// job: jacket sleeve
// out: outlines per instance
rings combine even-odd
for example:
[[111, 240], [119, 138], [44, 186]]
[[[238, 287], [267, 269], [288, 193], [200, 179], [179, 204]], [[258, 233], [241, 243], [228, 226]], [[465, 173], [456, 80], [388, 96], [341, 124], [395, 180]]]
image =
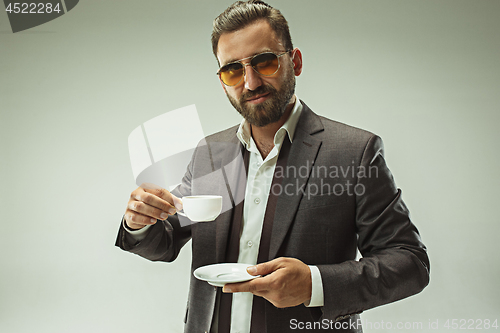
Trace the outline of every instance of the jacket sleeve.
[[[161, 261], [170, 262], [176, 259], [181, 249], [191, 238], [191, 224], [181, 227], [177, 213], [164, 221], [159, 220], [149, 228], [148, 232], [145, 238], [138, 242], [132, 241], [133, 240], [128, 234], [121, 222], [115, 245], [126, 251], [134, 253], [147, 259], [153, 261]], [[192, 167], [193, 163], [194, 155], [190, 163], [180, 185], [172, 191], [172, 194], [181, 197], [191, 194]]]
[[358, 236], [358, 249], [363, 257], [358, 261], [352, 260], [332, 265], [318, 265], [322, 277], [324, 292], [323, 318], [339, 320], [367, 309], [402, 299], [420, 292], [429, 282], [430, 267], [426, 249], [415, 226], [410, 219], [409, 212], [402, 199], [401, 190], [396, 188], [393, 178], [384, 160], [382, 139], [373, 135], [367, 143], [362, 156], [357, 177], [356, 210], [356, 225]]

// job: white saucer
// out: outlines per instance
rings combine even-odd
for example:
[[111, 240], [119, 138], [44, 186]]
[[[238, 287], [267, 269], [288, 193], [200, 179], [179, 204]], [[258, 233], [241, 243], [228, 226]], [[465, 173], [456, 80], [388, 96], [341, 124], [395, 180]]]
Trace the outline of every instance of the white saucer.
[[254, 265], [238, 263], [223, 263], [221, 264], [216, 264], [200, 267], [193, 272], [195, 277], [200, 280], [207, 281], [210, 285], [218, 287], [222, 287], [228, 283], [234, 283], [248, 281], [260, 276], [253, 276], [247, 273], [246, 268]]

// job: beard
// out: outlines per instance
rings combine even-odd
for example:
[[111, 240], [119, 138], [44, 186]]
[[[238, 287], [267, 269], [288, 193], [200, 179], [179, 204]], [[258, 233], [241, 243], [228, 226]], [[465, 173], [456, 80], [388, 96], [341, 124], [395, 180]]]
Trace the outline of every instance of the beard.
[[[269, 84], [265, 84], [252, 91], [242, 94], [238, 100], [231, 96], [226, 92], [226, 94], [230, 102], [233, 106], [244, 118], [250, 124], [258, 127], [262, 127], [275, 122], [279, 121], [285, 112], [287, 106], [294, 94], [295, 88], [295, 77], [293, 74], [293, 69], [287, 67], [283, 77], [283, 84], [279, 90], [278, 90]], [[266, 93], [269, 93], [269, 97], [263, 102], [256, 105], [253, 105], [247, 102], [247, 99]]]

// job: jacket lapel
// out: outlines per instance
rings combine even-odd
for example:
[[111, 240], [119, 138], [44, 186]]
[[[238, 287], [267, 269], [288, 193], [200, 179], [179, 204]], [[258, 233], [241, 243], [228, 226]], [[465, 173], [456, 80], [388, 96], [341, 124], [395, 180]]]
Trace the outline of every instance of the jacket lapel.
[[[287, 173], [285, 167], [284, 178], [281, 185], [285, 190], [278, 199], [272, 231], [269, 255], [270, 260], [275, 258], [293, 221], [303, 194], [322, 141], [312, 136], [324, 129], [319, 117], [315, 114], [302, 101], [303, 109], [296, 128], [288, 159], [287, 168], [293, 168], [298, 176], [294, 178], [294, 172]], [[242, 200], [241, 196], [246, 186], [246, 177], [241, 180], [241, 171], [245, 176], [244, 165], [241, 151], [242, 146], [235, 134], [230, 140], [221, 158], [221, 163], [220, 167], [223, 171], [225, 181], [220, 183], [220, 190], [227, 204], [223, 202], [223, 213], [211, 225], [216, 228], [216, 259], [218, 263], [225, 262], [227, 244], [232, 217], [232, 213], [236, 204]]]
[[284, 177], [281, 186], [282, 192], [278, 200], [276, 209], [271, 238], [269, 254], [269, 261], [275, 258], [295, 217], [300, 202], [303, 196], [313, 166], [322, 141], [312, 135], [324, 129], [319, 117], [315, 114], [302, 102], [303, 108], [301, 115], [296, 128], [288, 159], [287, 167], [284, 171]]

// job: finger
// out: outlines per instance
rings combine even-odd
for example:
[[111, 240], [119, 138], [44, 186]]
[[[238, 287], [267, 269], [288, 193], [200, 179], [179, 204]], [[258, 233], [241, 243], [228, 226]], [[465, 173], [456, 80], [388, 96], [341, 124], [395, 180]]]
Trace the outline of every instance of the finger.
[[277, 270], [278, 269], [283, 267], [281, 258], [278, 258], [271, 261], [262, 263], [257, 265], [251, 266], [247, 268], [247, 272], [251, 275], [255, 276], [258, 275], [266, 275], [271, 273]]
[[133, 229], [139, 229], [144, 227], [145, 226], [154, 224], [158, 221], [156, 219], [128, 210], [127, 210], [124, 217], [127, 225], [128, 226]]
[[[131, 195], [131, 199], [136, 201], [143, 202], [150, 206], [161, 210], [164, 212], [172, 214], [175, 213], [175, 209], [174, 205], [158, 195], [162, 195], [166, 198], [171, 198], [168, 200], [172, 200], [169, 192], [163, 189], [147, 190], [141, 188], [137, 188]], [[152, 194], [150, 191], [156, 192]], [[162, 192], [166, 191], [168, 194]]]
[[173, 206], [178, 210], [182, 210], [183, 208], [182, 200], [168, 191], [162, 188], [157, 188], [153, 189], [145, 189], [146, 192], [153, 194], [161, 198], [167, 202], [172, 206]]
[[254, 291], [255, 287], [251, 286], [249, 282], [243, 282], [239, 283], [229, 283], [225, 285], [224, 286], [222, 291], [226, 293], [243, 292], [250, 292]]
[[144, 191], [152, 194], [162, 199], [172, 205], [174, 205], [173, 199], [172, 198], [172, 194], [167, 190], [163, 188], [159, 187], [157, 188], [145, 188]]
[[171, 194], [173, 202], [174, 202], [174, 205], [177, 210], [182, 210], [183, 208], [183, 204], [181, 199], [172, 194]]
[[134, 230], [139, 230], [145, 227], [147, 226], [145, 225], [136, 224], [132, 222], [127, 222], [125, 219], [125, 223], [128, 228]]
[[275, 280], [271, 277], [259, 277], [247, 282], [233, 283], [226, 284], [223, 289], [223, 292], [228, 292], [226, 293], [233, 292], [231, 293], [238, 292], [249, 292], [254, 294], [259, 295], [266, 291], [270, 290], [270, 285]]
[[141, 201], [130, 200], [127, 207], [130, 210], [138, 213], [147, 217], [161, 220], [165, 220], [169, 214], [172, 215], [176, 213], [176, 209], [172, 207], [168, 208], [168, 211], [164, 211], [155, 207], [149, 205]]

